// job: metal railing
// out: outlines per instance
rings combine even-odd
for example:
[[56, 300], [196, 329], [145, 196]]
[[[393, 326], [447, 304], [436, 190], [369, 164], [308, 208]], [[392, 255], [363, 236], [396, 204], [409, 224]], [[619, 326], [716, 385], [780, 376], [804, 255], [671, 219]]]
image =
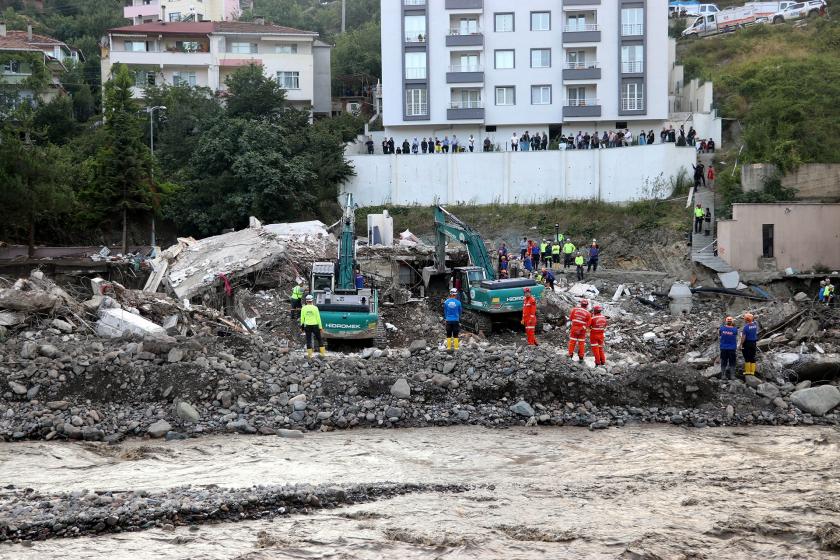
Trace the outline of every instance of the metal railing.
[[624, 61], [621, 63], [622, 73], [642, 73], [644, 70], [644, 61]]
[[645, 109], [644, 98], [621, 98], [621, 110], [626, 111], [632, 111], [643, 110]]
[[563, 27], [563, 33], [572, 32], [584, 32], [599, 31], [600, 29], [599, 25], [595, 24], [585, 24], [581, 25], [568, 25]]
[[622, 24], [621, 28], [621, 32], [622, 36], [639, 36], [644, 34], [644, 24]]
[[460, 36], [481, 35], [482, 33], [481, 28], [477, 28], [473, 30], [463, 29], [457, 28], [453, 28], [449, 30], [449, 36]]
[[599, 99], [595, 98], [578, 98], [576, 99], [568, 99], [564, 102], [566, 107], [578, 107], [595, 106], [600, 105]]
[[584, 61], [580, 62], [568, 62], [564, 63], [564, 68], [567, 69], [573, 70], [590, 69], [599, 68], [599, 62], [595, 61]]
[[450, 103], [450, 109], [475, 109], [482, 108], [485, 106], [481, 100], [463, 100], [461, 101], [454, 101]]
[[427, 75], [426, 67], [405, 67], [405, 77], [408, 79], [426, 79]]
[[449, 72], [455, 73], [466, 72], [484, 72], [483, 65], [479, 64], [469, 64], [467, 65], [453, 65], [449, 66]]
[[419, 6], [426, 5], [426, 0], [403, 0], [403, 5], [410, 6]]
[[405, 35], [405, 43], [426, 43], [426, 34], [418, 34], [413, 36]]

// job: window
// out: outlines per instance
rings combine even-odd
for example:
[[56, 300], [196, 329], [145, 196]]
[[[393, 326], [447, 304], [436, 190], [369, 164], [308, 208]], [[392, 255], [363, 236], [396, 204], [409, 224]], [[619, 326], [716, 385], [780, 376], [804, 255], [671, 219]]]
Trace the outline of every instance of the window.
[[586, 92], [585, 87], [568, 87], [567, 90], [567, 106], [574, 107], [579, 106], [583, 106], [587, 105]]
[[473, 54], [465, 54], [460, 56], [458, 66], [453, 67], [452, 71], [459, 72], [478, 72], [482, 70], [479, 64], [479, 55]]
[[512, 32], [515, 30], [514, 19], [514, 13], [496, 13], [494, 18], [495, 24], [494, 32]]
[[621, 95], [621, 109], [624, 111], [639, 111], [644, 110], [643, 88], [643, 84], [639, 82], [629, 82], [622, 84]]
[[291, 44], [281, 44], [275, 46], [275, 54], [298, 54], [298, 45], [293, 43]]
[[474, 89], [465, 89], [458, 92], [453, 91], [452, 96], [452, 108], [463, 108], [472, 109], [481, 107], [481, 91]]
[[631, 45], [627, 46], [622, 46], [621, 51], [622, 73], [640, 73], [644, 71], [644, 51], [642, 45]]
[[550, 26], [551, 16], [550, 12], [531, 12], [531, 31], [550, 31]]
[[774, 258], [774, 224], [762, 224], [762, 258]]
[[200, 50], [200, 46], [199, 42], [195, 41], [176, 41], [175, 46], [177, 50], [185, 52], [197, 52]]
[[169, 20], [169, 22], [179, 22], [181, 19], [181, 13], [179, 12], [170, 12], [168, 16]]
[[426, 79], [426, 52], [407, 52], [405, 55], [405, 75], [406, 79]]
[[196, 72], [173, 72], [173, 85], [178, 86], [178, 85], [191, 86], [193, 87], [196, 86]]
[[565, 31], [569, 32], [582, 31], [586, 31], [586, 21], [584, 15], [569, 15], [567, 18], [567, 23]]
[[622, 36], [638, 36], [644, 34], [644, 8], [623, 8], [621, 11]]
[[277, 81], [284, 89], [291, 90], [300, 89], [300, 76], [298, 71], [277, 71]]
[[156, 83], [156, 74], [152, 71], [148, 71], [140, 70], [135, 72], [135, 87], [142, 88], [149, 86], [154, 86]]
[[241, 54], [254, 54], [258, 52], [257, 43], [237, 42], [232, 42], [229, 47], [228, 52], [232, 53]]
[[147, 43], [144, 41], [124, 41], [124, 47], [125, 51], [130, 52], [147, 52]]
[[500, 86], [495, 88], [495, 95], [496, 105], [501, 106], [510, 106], [515, 105], [515, 87], [511, 86]]
[[582, 50], [576, 51], [567, 50], [566, 53], [567, 57], [566, 62], [566, 67], [569, 69], [582, 69], [586, 68], [586, 52]]
[[515, 58], [513, 50], [496, 50], [494, 54], [495, 56], [495, 69], [513, 69], [515, 66]]
[[458, 21], [458, 27], [452, 30], [452, 35], [470, 35], [478, 33], [478, 19], [474, 18], [460, 18]]
[[551, 49], [531, 49], [531, 68], [547, 68], [551, 67]]
[[404, 20], [405, 42], [425, 42], [426, 36], [426, 19], [425, 15], [405, 15]]
[[551, 104], [551, 85], [535, 85], [531, 87], [531, 103], [534, 105], [544, 105]]
[[428, 115], [428, 93], [426, 88], [412, 88], [405, 91], [405, 100], [406, 104], [405, 111], [405, 116], [424, 116]]
[[3, 64], [2, 68], [2, 72], [8, 74], [17, 74], [21, 73], [21, 65], [20, 61], [8, 61]]

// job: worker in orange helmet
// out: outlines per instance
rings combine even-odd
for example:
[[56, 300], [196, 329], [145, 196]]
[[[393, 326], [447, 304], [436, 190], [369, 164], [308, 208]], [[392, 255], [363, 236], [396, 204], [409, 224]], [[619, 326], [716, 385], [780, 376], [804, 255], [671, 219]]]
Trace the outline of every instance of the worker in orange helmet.
[[524, 287], [524, 294], [523, 313], [521, 323], [525, 326], [526, 336], [528, 345], [538, 346], [535, 334], [537, 325], [536, 310], [536, 299], [532, 296], [530, 287]]
[[591, 314], [587, 309], [589, 302], [585, 299], [581, 299], [579, 305], [571, 310], [569, 314], [570, 330], [570, 339], [568, 349], [568, 357], [572, 359], [577, 346], [580, 362], [584, 359], [586, 336], [586, 331], [590, 324]]
[[606, 360], [604, 348], [605, 336], [605, 330], [607, 326], [607, 319], [602, 313], [602, 307], [596, 304], [593, 308], [593, 315], [589, 324], [589, 332], [590, 346], [595, 359], [596, 366], [602, 366], [606, 365]]

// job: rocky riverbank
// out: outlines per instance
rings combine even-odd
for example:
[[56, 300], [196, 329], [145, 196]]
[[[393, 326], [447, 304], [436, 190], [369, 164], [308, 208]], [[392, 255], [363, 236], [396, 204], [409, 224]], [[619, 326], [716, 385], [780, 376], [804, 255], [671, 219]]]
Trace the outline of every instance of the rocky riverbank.
[[160, 493], [141, 491], [106, 491], [91, 493], [84, 491], [59, 494], [43, 494], [27, 489], [6, 488], [0, 494], [0, 541], [18, 542], [60, 537], [76, 537], [88, 534], [112, 533], [189, 525], [197, 528], [201, 524], [271, 518], [280, 515], [303, 514], [324, 508], [333, 508], [420, 492], [462, 492], [469, 487], [462, 485], [382, 483], [338, 486], [300, 484], [289, 486], [257, 486], [249, 488], [189, 487], [172, 488]]
[[499, 427], [528, 424], [584, 426], [595, 429], [641, 422], [669, 423], [688, 426], [838, 424], [840, 395], [835, 381], [816, 387], [764, 362], [765, 378], [723, 383], [684, 362], [642, 364], [625, 360], [606, 369], [568, 361], [559, 347], [494, 346], [473, 341], [453, 356], [417, 340], [407, 349], [331, 355], [309, 361], [258, 336], [176, 338], [163, 335], [137, 340], [106, 340], [80, 335], [62, 335], [29, 340], [19, 336], [0, 345], [0, 439], [69, 439], [114, 442], [128, 436], [177, 439], [211, 433], [233, 432], [300, 437], [303, 431], [372, 427], [409, 427], [466, 424]]

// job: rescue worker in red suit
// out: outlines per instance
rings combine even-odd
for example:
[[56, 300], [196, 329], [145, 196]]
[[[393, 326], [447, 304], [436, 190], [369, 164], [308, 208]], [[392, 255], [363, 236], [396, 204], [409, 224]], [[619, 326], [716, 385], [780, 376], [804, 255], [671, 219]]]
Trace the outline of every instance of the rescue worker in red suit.
[[530, 287], [525, 287], [524, 290], [525, 297], [524, 297], [522, 321], [520, 322], [525, 326], [527, 341], [528, 345], [538, 345], [535, 335], [537, 323], [536, 312], [536, 299], [532, 296]]
[[605, 365], [606, 361], [604, 348], [605, 334], [605, 330], [607, 326], [607, 319], [602, 313], [602, 307], [596, 304], [593, 308], [593, 315], [589, 324], [589, 333], [590, 344], [595, 361], [596, 366]]
[[583, 362], [585, 351], [586, 333], [590, 323], [591, 315], [587, 308], [589, 302], [585, 299], [581, 299], [579, 306], [572, 309], [569, 314], [570, 330], [570, 339], [568, 349], [568, 356], [571, 360], [575, 352], [575, 348], [577, 348], [579, 359]]

